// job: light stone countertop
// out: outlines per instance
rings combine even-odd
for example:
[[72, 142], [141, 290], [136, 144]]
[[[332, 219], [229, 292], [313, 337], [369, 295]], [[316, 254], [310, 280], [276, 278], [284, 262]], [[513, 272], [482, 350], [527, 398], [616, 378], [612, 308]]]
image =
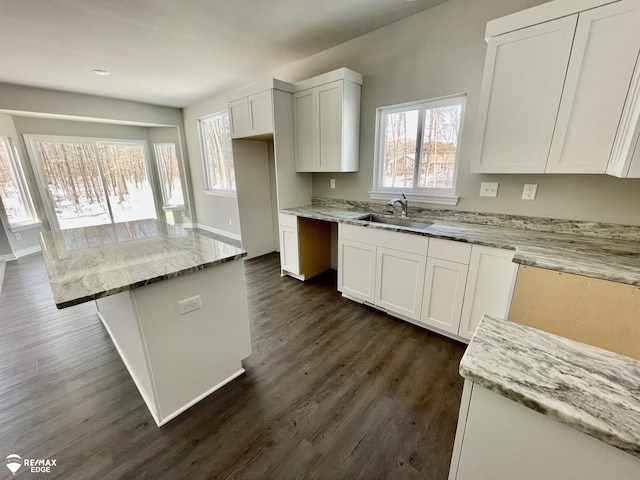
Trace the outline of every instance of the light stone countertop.
[[198, 234], [192, 231], [151, 219], [116, 224], [72, 229], [55, 232], [42, 232], [39, 237], [56, 307], [63, 308], [89, 301], [241, 258], [247, 254], [244, 250]]
[[361, 204], [357, 202], [323, 200], [308, 206], [281, 210], [281, 213], [322, 220], [401, 232], [506, 249], [514, 250], [514, 263], [633, 285], [640, 285], [640, 228], [589, 222], [560, 221], [551, 219], [522, 217], [442, 210], [417, 209], [410, 213], [410, 218], [435, 222], [423, 230], [414, 230], [372, 223], [361, 219], [371, 213], [387, 214], [386, 206], [378, 204]]
[[518, 324], [484, 315], [460, 363], [460, 374], [465, 378], [501, 395], [635, 456], [640, 458], [640, 361], [611, 352]]

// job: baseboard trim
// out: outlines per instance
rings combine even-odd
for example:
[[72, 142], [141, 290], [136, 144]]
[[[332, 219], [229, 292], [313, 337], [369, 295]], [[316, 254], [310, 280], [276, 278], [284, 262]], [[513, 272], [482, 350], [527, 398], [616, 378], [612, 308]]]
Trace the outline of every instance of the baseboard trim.
[[157, 421], [158, 427], [161, 427], [179, 415], [199, 402], [216, 391], [232, 381], [241, 375], [245, 373], [244, 368], [240, 368], [240, 370], [194, 399], [191, 401], [165, 417], [158, 422]]
[[17, 258], [12, 252], [11, 254], [1, 255], [0, 256], [0, 261], [11, 261], [16, 259]]
[[195, 226], [196, 227], [206, 231], [212, 233], [233, 239], [234, 240], [241, 241], [241, 236], [237, 234], [220, 229], [208, 226], [200, 223], [196, 223]]
[[133, 370], [111, 330], [108, 324], [100, 312], [97, 313], [102, 323], [110, 337], [119, 355], [135, 384], [154, 420], [158, 427], [161, 425], [160, 420], [155, 409], [155, 403], [149, 398], [138, 379]]
[[41, 251], [41, 247], [40, 245], [36, 245], [31, 247], [19, 250], [18, 250], [14, 252], [15, 258], [19, 258], [25, 256], [35, 253], [39, 252]]

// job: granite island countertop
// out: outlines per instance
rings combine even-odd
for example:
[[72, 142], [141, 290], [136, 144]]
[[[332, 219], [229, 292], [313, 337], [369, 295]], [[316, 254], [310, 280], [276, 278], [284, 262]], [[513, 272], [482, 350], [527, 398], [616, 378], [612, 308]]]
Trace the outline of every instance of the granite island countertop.
[[640, 285], [640, 228], [590, 222], [563, 221], [501, 215], [480, 214], [471, 212], [417, 209], [417, 213], [410, 214], [410, 218], [434, 222], [425, 229], [415, 230], [368, 222], [362, 218], [372, 213], [386, 213], [386, 206], [337, 201], [329, 202], [325, 201], [306, 206], [281, 210], [281, 213], [321, 220], [398, 231], [406, 233], [513, 250], [515, 263], [633, 285]]
[[220, 264], [241, 258], [247, 254], [244, 250], [180, 227], [151, 219], [114, 224], [72, 229], [54, 232], [41, 232], [40, 237], [43, 255], [55, 302], [58, 308], [64, 308]]
[[640, 361], [611, 352], [511, 322], [484, 315], [460, 363], [460, 375], [490, 390], [635, 456], [640, 458]]

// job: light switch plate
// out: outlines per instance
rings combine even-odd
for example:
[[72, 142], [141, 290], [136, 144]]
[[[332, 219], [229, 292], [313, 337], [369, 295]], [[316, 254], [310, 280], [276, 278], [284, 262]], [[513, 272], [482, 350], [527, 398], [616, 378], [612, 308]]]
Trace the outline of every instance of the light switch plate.
[[524, 187], [522, 197], [523, 200], [535, 200], [537, 192], [537, 189], [538, 185], [536, 184], [525, 184]]
[[499, 182], [482, 182], [481, 185], [480, 196], [485, 197], [497, 197]]

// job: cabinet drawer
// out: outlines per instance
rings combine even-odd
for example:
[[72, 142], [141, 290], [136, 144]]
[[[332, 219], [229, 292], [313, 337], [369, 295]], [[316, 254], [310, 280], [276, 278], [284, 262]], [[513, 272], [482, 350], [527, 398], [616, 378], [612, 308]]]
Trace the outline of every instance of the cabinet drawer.
[[390, 231], [374, 228], [340, 224], [339, 227], [339, 238], [351, 240], [410, 253], [426, 256], [428, 251], [429, 241], [428, 237], [415, 234]]
[[280, 213], [279, 216], [279, 224], [282, 228], [282, 226], [297, 229], [297, 217], [296, 215], [284, 214]]
[[432, 238], [429, 243], [428, 256], [431, 257], [440, 259], [464, 264], [468, 265], [471, 254], [471, 245], [466, 243]]

